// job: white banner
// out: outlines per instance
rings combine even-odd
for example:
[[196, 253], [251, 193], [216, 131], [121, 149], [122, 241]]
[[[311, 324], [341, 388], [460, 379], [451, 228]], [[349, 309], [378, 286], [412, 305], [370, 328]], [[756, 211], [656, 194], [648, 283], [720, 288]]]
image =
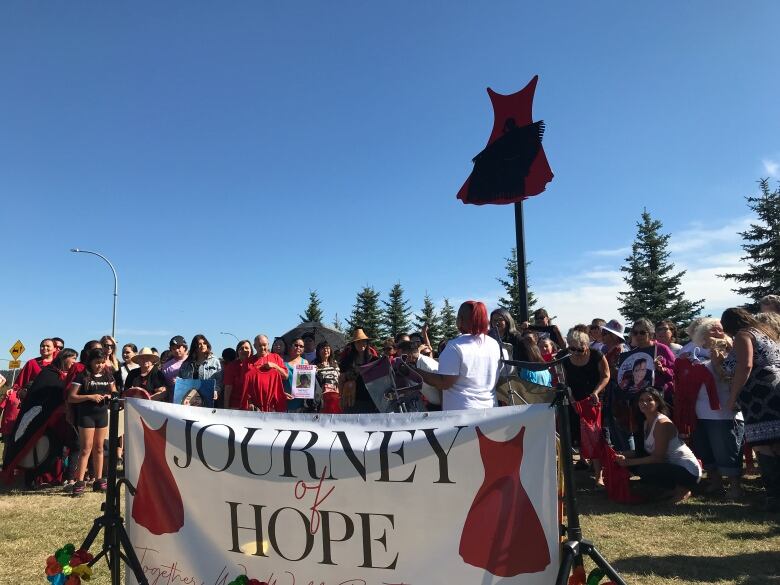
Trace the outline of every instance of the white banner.
[[[558, 571], [558, 530], [553, 410], [539, 405], [434, 413], [363, 415], [321, 415], [261, 413], [199, 408], [128, 399], [126, 403], [125, 461], [127, 478], [137, 489], [136, 496], [126, 496], [127, 530], [151, 585], [227, 585], [240, 574], [274, 585], [355, 585], [550, 584]], [[128, 570], [128, 582], [136, 583]]]

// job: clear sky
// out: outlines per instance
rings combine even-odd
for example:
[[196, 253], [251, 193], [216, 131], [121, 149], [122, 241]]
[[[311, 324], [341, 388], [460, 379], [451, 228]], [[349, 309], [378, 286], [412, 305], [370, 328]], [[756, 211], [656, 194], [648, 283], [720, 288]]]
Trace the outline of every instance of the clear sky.
[[511, 94], [539, 74], [533, 118], [546, 120], [545, 150], [556, 177], [545, 192], [525, 204], [527, 252], [532, 289], [563, 327], [598, 316], [616, 318], [619, 272], [644, 207], [672, 234], [672, 261], [690, 272], [684, 283], [691, 298], [706, 298], [709, 313], [741, 301], [716, 274], [739, 266], [739, 231], [750, 218], [743, 197], [755, 192], [758, 178], [778, 175], [780, 119], [776, 37], [780, 3], [768, 0], [744, 3], [720, 1], [631, 3], [431, 2], [138, 2], [126, 3], [4, 2], [0, 8], [0, 183], [5, 251], [0, 352], [21, 337], [33, 358], [40, 338], [58, 334], [73, 348], [111, 329], [111, 271], [96, 257], [68, 253], [75, 246], [108, 255], [119, 271], [118, 341], [164, 347], [172, 334], [206, 333], [218, 350], [234, 342], [220, 330], [245, 338], [262, 331], [274, 336], [296, 325], [312, 288], [320, 294], [328, 321], [349, 315], [357, 290], [368, 283], [385, 294], [399, 280], [417, 311], [426, 291], [438, 302], [477, 298], [495, 307], [505, 262], [515, 237], [512, 206], [466, 206], [454, 198], [491, 131], [492, 111], [485, 88]]

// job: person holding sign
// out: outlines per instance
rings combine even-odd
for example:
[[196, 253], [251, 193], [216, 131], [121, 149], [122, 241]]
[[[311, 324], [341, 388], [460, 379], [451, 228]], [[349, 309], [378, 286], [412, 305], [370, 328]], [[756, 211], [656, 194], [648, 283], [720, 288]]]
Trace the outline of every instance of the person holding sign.
[[664, 393], [665, 399], [669, 402], [672, 397], [674, 388], [673, 380], [674, 376], [673, 366], [676, 358], [673, 351], [666, 345], [653, 339], [654, 325], [649, 319], [642, 318], [633, 323], [631, 331], [631, 346], [636, 349], [651, 350], [646, 353], [654, 353], [655, 357], [653, 365], [647, 364], [648, 370], [651, 366], [655, 371], [653, 385]]
[[220, 360], [212, 353], [212, 346], [204, 335], [200, 334], [194, 336], [190, 346], [191, 350], [187, 358], [181, 366], [178, 377], [185, 379], [208, 380], [215, 379], [214, 400], [216, 401], [222, 390], [222, 368]]
[[308, 361], [303, 356], [305, 344], [301, 337], [293, 340], [290, 345], [285, 363], [288, 372], [288, 376], [284, 381], [284, 386], [285, 392], [288, 396], [287, 412], [302, 412], [305, 406], [304, 399], [300, 398], [294, 398], [293, 387], [293, 383], [295, 381], [295, 367], [301, 365], [308, 365]]

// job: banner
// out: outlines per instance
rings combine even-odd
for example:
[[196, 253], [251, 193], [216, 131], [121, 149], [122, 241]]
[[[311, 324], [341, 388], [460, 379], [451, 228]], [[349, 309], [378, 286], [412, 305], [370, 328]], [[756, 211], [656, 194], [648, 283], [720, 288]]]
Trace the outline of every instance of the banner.
[[[150, 585], [226, 585], [241, 574], [274, 585], [357, 585], [548, 584], [554, 582], [559, 558], [554, 413], [547, 405], [537, 405], [429, 413], [358, 415], [324, 415], [261, 413], [200, 408], [130, 399], [126, 401], [125, 465], [127, 478], [137, 489], [135, 497], [126, 492], [126, 526]], [[128, 583], [136, 583], [130, 571], [125, 571]]]

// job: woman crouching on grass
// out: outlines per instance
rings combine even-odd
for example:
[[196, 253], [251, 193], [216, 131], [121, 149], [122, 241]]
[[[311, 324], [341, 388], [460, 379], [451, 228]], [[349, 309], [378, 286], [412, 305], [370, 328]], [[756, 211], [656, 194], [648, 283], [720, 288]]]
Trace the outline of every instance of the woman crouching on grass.
[[74, 497], [82, 495], [85, 489], [84, 480], [90, 455], [96, 479], [94, 485], [95, 491], [105, 491], [107, 484], [106, 479], [101, 477], [103, 468], [103, 449], [108, 429], [108, 405], [107, 400], [115, 390], [114, 373], [110, 366], [106, 366], [106, 352], [101, 348], [90, 349], [86, 357], [86, 368], [73, 379], [67, 390], [69, 403], [76, 405], [76, 421], [79, 431], [79, 456], [73, 492]]
[[680, 439], [675, 425], [667, 415], [668, 411], [663, 396], [659, 390], [651, 387], [641, 391], [638, 400], [639, 409], [645, 419], [644, 426], [644, 445], [647, 456], [639, 457], [633, 452], [624, 452], [616, 456], [617, 464], [624, 467], [631, 467], [633, 472], [639, 475], [643, 484], [659, 487], [666, 490], [666, 496], [676, 503], [686, 500], [691, 494], [690, 489], [700, 482], [702, 471], [700, 464], [692, 452]]

